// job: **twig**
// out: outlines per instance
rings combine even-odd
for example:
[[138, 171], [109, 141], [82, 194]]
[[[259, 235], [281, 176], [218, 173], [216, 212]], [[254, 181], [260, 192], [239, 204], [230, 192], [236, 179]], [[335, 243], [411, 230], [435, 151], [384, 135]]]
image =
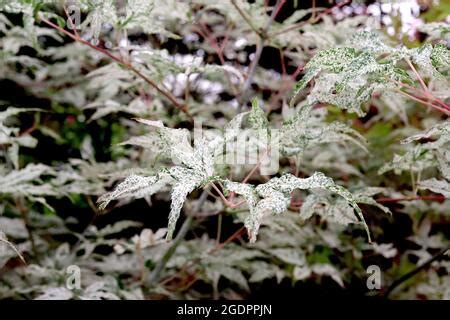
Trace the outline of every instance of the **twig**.
[[409, 66], [413, 72], [416, 76], [418, 80], [421, 85], [426, 96], [427, 97], [434, 100], [444, 108], [450, 111], [450, 106], [444, 103], [443, 101], [436, 97], [432, 94], [422, 78], [412, 63], [409, 59], [406, 59], [407, 62]]
[[269, 38], [267, 34], [273, 22], [283, 6], [287, 0], [278, 0], [263, 30], [259, 34], [258, 32], [259, 38], [256, 51], [248, 72], [247, 78], [242, 88], [240, 96], [238, 100], [239, 104], [237, 109], [238, 113], [242, 111], [243, 103], [247, 100], [248, 89], [250, 88], [255, 72], [260, 60], [263, 49], [267, 39]]
[[218, 216], [217, 230], [216, 243], [218, 244], [220, 243], [222, 227], [222, 214], [219, 213]]
[[287, 73], [286, 68], [285, 60], [283, 51], [281, 48], [279, 49], [280, 61], [282, 71], [282, 75], [283, 77], [286, 76]]
[[[450, 111], [450, 107], [441, 100], [433, 95], [430, 91], [426, 91], [415, 87], [410, 85], [393, 79], [387, 78], [389, 80], [403, 87], [412, 91], [417, 94], [424, 95], [419, 98], [426, 99], [430, 99], [438, 103], [441, 106], [437, 106], [427, 101], [422, 100], [413, 95], [406, 92], [400, 90], [402, 94], [406, 95], [410, 98], [415, 100], [423, 104], [429, 105], [437, 109], [446, 113]], [[441, 110], [444, 109], [446, 110]]]
[[218, 193], [220, 198], [224, 203], [226, 206], [233, 209], [238, 207], [245, 203], [245, 200], [243, 200], [237, 203], [234, 203], [226, 198], [221, 190], [213, 183], [212, 186], [217, 193]]
[[414, 276], [422, 270], [430, 265], [435, 261], [439, 259], [444, 255], [450, 250], [450, 246], [442, 250], [434, 256], [429, 259], [428, 260], [411, 271], [402, 276], [398, 279], [393, 282], [384, 293], [384, 297], [388, 297], [396, 288], [407, 280]]
[[421, 99], [413, 95], [403, 91], [399, 89], [396, 89], [397, 92], [415, 101], [425, 105], [429, 106], [438, 110], [448, 115], [450, 115], [450, 110], [445, 109], [445, 108], [438, 106], [427, 101]]
[[[199, 23], [200, 27], [196, 27], [195, 29], [204, 39], [208, 41], [213, 49], [216, 53], [222, 65], [225, 65], [225, 59], [224, 54], [225, 47], [229, 39], [229, 31], [228, 29], [220, 45], [216, 37], [213, 33], [209, 31], [208, 27], [202, 23]], [[237, 95], [237, 91], [236, 87], [231, 80], [228, 72], [225, 72], [227, 83], [230, 87], [234, 94]]]
[[413, 170], [410, 170], [410, 175], [412, 188], [412, 192], [414, 196], [417, 196], [418, 189], [414, 175], [414, 174]]
[[327, 15], [333, 11], [334, 9], [339, 8], [351, 3], [351, 1], [349, 0], [350, 1], [345, 1], [341, 3], [339, 3], [334, 6], [330, 8], [329, 8], [318, 15], [313, 19], [311, 19], [307, 21], [303, 21], [292, 25], [281, 30], [276, 31], [268, 35], [271, 37], [277, 36], [284, 33], [303, 27], [304, 25], [318, 22], [323, 17]]
[[259, 168], [261, 164], [259, 161], [257, 165], [255, 165], [255, 166], [247, 175], [242, 181], [241, 183], [247, 183], [248, 181], [252, 176]]
[[316, 11], [316, 1], [314, 0], [312, 0], [312, 14], [311, 18], [314, 19], [315, 19]]
[[242, 227], [239, 229], [223, 242], [217, 245], [208, 252], [209, 253], [211, 254], [222, 249], [225, 245], [232, 241], [241, 235], [245, 229], [245, 227]]
[[253, 31], [261, 37], [263, 36], [262, 31], [255, 27], [252, 22], [250, 18], [247, 15], [239, 6], [236, 2], [236, 0], [231, 0], [232, 5], [233, 5], [238, 12], [250, 27]]
[[139, 238], [139, 240], [136, 244], [136, 251], [138, 258], [140, 266], [140, 283], [143, 284], [145, 280], [146, 272], [145, 259], [142, 253], [141, 241]]
[[151, 79], [146, 76], [129, 62], [126, 61], [121, 58], [116, 56], [112, 54], [108, 51], [93, 44], [87, 41], [76, 35], [71, 33], [52, 22], [42, 17], [41, 16], [41, 21], [53, 28], [66, 35], [75, 41], [83, 44], [99, 52], [113, 60], [134, 73], [142, 79], [152, 87], [159, 93], [168, 99], [175, 107], [179, 109], [183, 112], [191, 119], [193, 119], [189, 112], [187, 107], [180, 102], [178, 100], [173, 94], [159, 87], [158, 84]]
[[222, 48], [218, 43], [217, 39], [208, 29], [206, 25], [200, 22], [199, 25], [201, 26], [197, 28], [197, 32], [205, 39], [209, 42], [211, 46], [214, 50], [218, 56], [219, 59], [222, 65], [224, 65], [225, 61]]
[[14, 245], [14, 244], [7, 240], [6, 238], [2, 237], [2, 235], [0, 232], [0, 242], [2, 242], [9, 246], [16, 254], [20, 259], [25, 266], [27, 265], [27, 264], [23, 256]]
[[20, 199], [16, 199], [16, 206], [19, 211], [21, 215], [28, 234], [29, 242], [30, 240], [32, 250], [35, 257], [36, 261], [39, 261], [39, 254], [32, 229], [28, 218], [28, 212], [27, 208], [23, 205], [22, 200], [22, 199], [18, 198]]
[[212, 186], [214, 190], [218, 193], [221, 199], [225, 204], [225, 205], [229, 206], [230, 204], [230, 203], [225, 197], [221, 190], [213, 183], [212, 182]]
[[196, 275], [194, 275], [192, 279], [186, 284], [180, 288], [174, 289], [178, 292], [182, 292], [190, 288], [195, 282], [199, 280], [199, 277]]
[[428, 87], [427, 86], [422, 78], [412, 63], [409, 59], [405, 59], [407, 63], [413, 72], [416, 76], [424, 91], [428, 93], [429, 91]]
[[444, 195], [432, 195], [428, 196], [415, 196], [411, 197], [391, 198], [377, 198], [376, 201], [380, 203], [392, 203], [404, 201], [426, 200], [431, 201], [445, 201], [446, 199]]

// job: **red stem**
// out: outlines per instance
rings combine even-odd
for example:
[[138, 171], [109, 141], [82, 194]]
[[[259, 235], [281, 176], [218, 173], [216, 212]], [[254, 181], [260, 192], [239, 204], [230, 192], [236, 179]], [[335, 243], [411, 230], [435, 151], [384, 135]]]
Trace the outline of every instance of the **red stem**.
[[375, 199], [377, 202], [382, 203], [392, 203], [404, 201], [426, 200], [431, 201], [437, 201], [441, 202], [446, 200], [446, 199], [444, 195], [431, 195], [429, 196], [418, 196], [410, 197], [390, 198], [381, 198]]
[[46, 24], [59, 31], [63, 33], [75, 41], [83, 44], [99, 52], [128, 69], [140, 77], [162, 95], [166, 97], [175, 107], [179, 109], [187, 115], [191, 119], [193, 118], [189, 113], [187, 107], [178, 101], [176, 97], [169, 92], [162, 89], [151, 79], [146, 76], [133, 66], [129, 63], [119, 58], [112, 54], [108, 51], [102, 48], [98, 47], [74, 34], [71, 33], [50, 21], [42, 17], [41, 16], [41, 20]]
[[304, 21], [297, 23], [286, 28], [272, 33], [268, 36], [277, 36], [284, 33], [297, 29], [307, 24], [311, 24], [317, 22], [323, 17], [327, 15], [333, 11], [334, 9], [339, 8], [351, 3], [353, 1], [350, 0], [339, 3], [332, 7], [327, 9], [313, 19], [312, 20]]

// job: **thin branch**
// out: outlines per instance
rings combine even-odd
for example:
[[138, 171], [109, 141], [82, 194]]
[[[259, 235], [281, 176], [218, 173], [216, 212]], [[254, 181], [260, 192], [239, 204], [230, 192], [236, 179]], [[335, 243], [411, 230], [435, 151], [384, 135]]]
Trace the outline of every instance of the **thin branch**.
[[216, 243], [218, 244], [220, 243], [222, 228], [222, 214], [219, 213], [218, 215], [217, 232], [216, 239]]
[[259, 161], [257, 165], [255, 165], [255, 166], [247, 175], [242, 181], [241, 183], [247, 183], [248, 181], [259, 168], [261, 164]]
[[180, 288], [180, 287], [176, 286], [178, 287], [173, 290], [176, 290], [177, 292], [181, 292], [185, 291], [190, 288], [193, 284], [199, 280], [199, 279], [198, 275], [194, 275], [192, 279], [186, 284]]
[[139, 240], [136, 244], [136, 251], [138, 258], [138, 259], [140, 266], [140, 273], [139, 277], [140, 281], [138, 281], [142, 284], [144, 283], [146, 275], [146, 271], [147, 271], [145, 263], [145, 259], [142, 253], [141, 241]]
[[14, 244], [9, 241], [5, 238], [0, 235], [0, 242], [2, 242], [9, 246], [16, 254], [25, 266], [27, 266], [27, 264], [23, 256], [14, 245]]
[[283, 29], [274, 32], [270, 34], [269, 33], [269, 37], [274, 37], [282, 34], [288, 32], [295, 30], [302, 27], [307, 24], [310, 24], [315, 23], [319, 21], [325, 16], [332, 12], [334, 9], [339, 8], [351, 3], [351, 1], [349, 0], [350, 1], [345, 1], [341, 3], [339, 3], [332, 7], [327, 9], [318, 15], [313, 19], [311, 19], [307, 21], [303, 21], [292, 25]]
[[432, 195], [428, 196], [416, 196], [410, 197], [390, 198], [379, 198], [375, 199], [377, 202], [382, 203], [392, 203], [404, 201], [413, 201], [417, 200], [432, 201], [445, 201], [446, 199], [447, 198], [443, 195]]
[[168, 250], [165, 253], [154, 269], [150, 276], [149, 285], [151, 285], [159, 280], [160, 274], [163, 270], [175, 252], [177, 248], [181, 243], [184, 239], [187, 233], [190, 229], [193, 223], [193, 216], [188, 215], [181, 228]]
[[214, 50], [218, 56], [219, 59], [222, 65], [224, 65], [225, 61], [222, 48], [218, 43], [217, 38], [210, 32], [205, 24], [200, 22], [199, 25], [201, 26], [196, 28], [198, 33], [205, 39], [209, 42], [211, 46]]
[[254, 26], [251, 20], [243, 10], [239, 6], [236, 1], [237, 0], [230, 0], [232, 4], [241, 16], [253, 31], [261, 37], [263, 36], [262, 31], [258, 29], [258, 28]]
[[68, 19], [70, 25], [73, 31], [75, 36], [79, 38], [79, 37], [78, 33], [77, 28], [74, 23], [66, 7], [66, 5], [63, 5], [63, 8], [66, 15]]
[[[220, 46], [217, 38], [213, 33], [209, 31], [208, 27], [204, 24], [200, 22], [199, 25], [201, 27], [195, 27], [194, 30], [200, 34], [203, 38], [209, 42], [212, 48], [216, 53], [222, 65], [225, 65], [225, 58], [223, 53], [226, 45], [229, 39], [229, 31], [228, 29], [223, 40]], [[237, 91], [236, 87], [231, 80], [228, 72], [225, 72], [227, 83], [230, 87], [233, 93], [237, 96]]]
[[213, 183], [212, 182], [212, 186], [214, 190], [218, 193], [222, 201], [228, 206], [230, 203], [225, 197], [221, 190]]
[[440, 106], [438, 106], [427, 101], [421, 99], [413, 95], [399, 89], [396, 90], [396, 91], [401, 94], [415, 101], [425, 105], [429, 106], [438, 110], [448, 115], [450, 115], [450, 110], [448, 110]]
[[[425, 99], [431, 99], [441, 105], [437, 107], [441, 108], [442, 107], [443, 108], [449, 111], [450, 111], [450, 106], [446, 104], [441, 100], [433, 95], [432, 93], [428, 91], [428, 92], [418, 88], [402, 82], [391, 79], [387, 79], [401, 86], [414, 92], [414, 93], [418, 93], [424, 96], [425, 97], [421, 97]], [[429, 103], [428, 101], [424, 101], [424, 103]]]
[[286, 68], [285, 60], [283, 51], [281, 48], [279, 49], [280, 61], [282, 71], [282, 75], [283, 77], [286, 76], [287, 73]]
[[222, 249], [225, 245], [237, 238], [241, 235], [245, 229], [245, 227], [242, 227], [239, 229], [222, 243], [221, 243], [217, 245], [208, 252], [209, 253], [211, 254]]
[[16, 198], [16, 206], [21, 215], [23, 221], [28, 234], [28, 237], [31, 244], [31, 248], [33, 253], [36, 260], [37, 261], [39, 261], [39, 253], [31, 226], [29, 221], [28, 212], [27, 208], [24, 206], [22, 198], [18, 198], [17, 200]]
[[278, 0], [266, 24], [266, 25], [259, 35], [259, 39], [256, 51], [248, 72], [247, 78], [242, 88], [241, 94], [238, 100], [239, 103], [238, 108], [238, 113], [242, 111], [243, 104], [247, 99], [248, 90], [253, 82], [253, 78], [260, 60], [263, 48], [268, 38], [267, 34], [273, 22], [283, 6], [287, 0]]
[[422, 78], [412, 63], [409, 59], [405, 59], [407, 63], [413, 72], [416, 76], [424, 91], [428, 93], [429, 93], [429, 90], [427, 86]]
[[243, 200], [237, 203], [234, 203], [226, 198], [221, 190], [213, 183], [211, 184], [214, 190], [218, 193], [220, 198], [224, 203], [226, 206], [233, 209], [238, 207], [245, 203], [245, 200]]
[[247, 78], [243, 85], [240, 97], [238, 100], [239, 103], [238, 108], [238, 112], [239, 114], [242, 110], [243, 104], [247, 99], [247, 94], [248, 90], [250, 87], [253, 80], [254, 75], [261, 56], [264, 44], [264, 42], [263, 38], [260, 38], [258, 43], [256, 52], [255, 52], [253, 60], [250, 66]]
[[439, 104], [444, 108], [450, 111], [450, 106], [432, 94], [429, 89], [425, 83], [423, 79], [420, 75], [417, 70], [409, 59], [406, 59], [407, 62], [409, 66], [413, 72], [416, 76], [420, 83], [426, 96], [427, 97], [435, 101]]
[[416, 268], [402, 276], [391, 284], [385, 292], [384, 295], [386, 298], [400, 285], [417, 274], [418, 273], [429, 266], [435, 261], [439, 259], [447, 253], [450, 249], [450, 247], [447, 247], [442, 250], [422, 264], [416, 267]]
[[134, 73], [142, 79], [152, 87], [159, 93], [168, 99], [175, 107], [179, 109], [183, 112], [191, 119], [193, 119], [189, 112], [187, 107], [180, 102], [178, 100], [173, 94], [159, 87], [157, 83], [152, 80], [145, 75], [130, 63], [112, 54], [108, 51], [93, 44], [87, 41], [76, 35], [71, 33], [52, 22], [42, 17], [41, 16], [41, 21], [53, 28], [69, 37], [73, 40], [77, 42], [81, 43], [99, 52], [113, 60]]
[[433, 95], [430, 96], [439, 104], [444, 108], [449, 111], [450, 111], [450, 106], [448, 105], [440, 99], [436, 97]]

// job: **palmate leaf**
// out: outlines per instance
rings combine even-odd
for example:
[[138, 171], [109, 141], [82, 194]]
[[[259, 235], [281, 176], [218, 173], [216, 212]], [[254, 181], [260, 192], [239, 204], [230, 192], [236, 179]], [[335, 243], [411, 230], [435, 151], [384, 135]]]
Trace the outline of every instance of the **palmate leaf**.
[[81, 9], [89, 9], [89, 13], [87, 17], [83, 23], [83, 27], [85, 26], [89, 26], [87, 37], [98, 41], [101, 32], [105, 25], [109, 24], [110, 25], [115, 23], [118, 19], [115, 5], [115, 1], [111, 0], [102, 1], [96, 0], [82, 0], [79, 4], [81, 5]]
[[134, 175], [130, 176], [117, 186], [115, 190], [100, 197], [98, 201], [102, 210], [113, 200], [125, 197], [140, 197], [149, 196], [159, 191], [167, 184], [172, 185], [171, 198], [171, 207], [166, 238], [171, 240], [183, 205], [187, 197], [191, 192], [200, 187], [207, 182], [214, 181], [214, 157], [215, 149], [221, 145], [216, 140], [208, 141], [204, 138], [195, 141], [194, 147], [192, 147], [189, 141], [189, 131], [182, 129], [173, 129], [165, 127], [162, 122], [142, 119], [137, 119], [138, 122], [145, 124], [153, 128], [154, 132], [149, 136], [140, 137], [140, 140], [132, 139], [125, 143], [138, 145], [152, 148], [155, 144], [169, 158], [171, 158], [177, 165], [167, 169], [163, 167], [155, 176], [145, 177]]
[[381, 193], [385, 191], [383, 188], [371, 187], [366, 187], [364, 189], [352, 192], [354, 198], [357, 203], [360, 203], [375, 206], [377, 207], [385, 213], [387, 214], [391, 214], [392, 216], [392, 213], [388, 207], [384, 206], [375, 200], [373, 198], [374, 195]]
[[294, 89], [293, 96], [291, 99], [291, 106], [292, 106], [302, 91], [311, 80], [315, 77], [323, 70], [332, 72], [337, 73], [343, 70], [347, 64], [349, 64], [355, 57], [357, 53], [355, 49], [351, 48], [332, 48], [320, 52], [315, 56], [306, 64], [305, 68], [306, 72], [302, 79], [297, 83]]
[[334, 198], [329, 195], [311, 194], [307, 196], [302, 204], [300, 211], [300, 216], [302, 220], [306, 220], [312, 217], [315, 213], [327, 220], [339, 223], [345, 225], [352, 223], [357, 223], [358, 221], [353, 212], [353, 208], [349, 206], [347, 202], [341, 198]]
[[[319, 214], [322, 217], [341, 224], [346, 225], [350, 223], [358, 223], [358, 219], [354, 214], [354, 207], [349, 204], [344, 198], [340, 197], [336, 198], [329, 194], [325, 194], [322, 192], [315, 192], [307, 197], [302, 204], [300, 211], [300, 215], [303, 220], [310, 218], [315, 213]], [[372, 205], [377, 207], [386, 213], [391, 213], [388, 208], [380, 204], [373, 199], [372, 196], [382, 191], [380, 188], [366, 188], [360, 191], [352, 192], [353, 199], [357, 203]]]
[[243, 289], [249, 292], [250, 291], [247, 280], [243, 274], [242, 271], [237, 268], [228, 266], [228, 265], [221, 263], [216, 264], [208, 265], [206, 271], [206, 277], [209, 281], [218, 283], [221, 276], [225, 278], [229, 281], [238, 285]]
[[[250, 235], [250, 241], [254, 242], [256, 239], [257, 232], [260, 226], [264, 211], [256, 210], [260, 200], [259, 194], [256, 191], [255, 187], [249, 184], [239, 183], [237, 182], [225, 181], [224, 186], [228, 191], [233, 192], [243, 197], [247, 203], [249, 210], [249, 214], [245, 221], [245, 226], [247, 230]], [[283, 205], [283, 199], [279, 199], [281, 200], [281, 205]]]
[[[122, 28], [130, 30], [137, 28], [141, 29], [148, 34], [154, 34], [171, 38], [180, 38], [180, 36], [174, 33], [177, 26], [189, 20], [190, 9], [188, 4], [174, 0], [163, 1], [159, 0], [126, 0], [127, 7], [126, 8], [127, 16], [120, 19], [118, 24]], [[161, 19], [162, 15], [165, 19]]]
[[[402, 155], [395, 155], [393, 160], [382, 167], [379, 171], [380, 174], [392, 170], [397, 174], [403, 171], [421, 172], [429, 168], [437, 168], [442, 176], [442, 180], [434, 177], [417, 182], [418, 189], [426, 189], [443, 195], [447, 198], [450, 198], [450, 153], [448, 150], [450, 143], [450, 121], [439, 122], [424, 132], [411, 136], [403, 140], [401, 144], [405, 144], [410, 148]], [[430, 139], [435, 141], [423, 143], [419, 142], [423, 139]], [[415, 143], [415, 145], [410, 144]]]
[[344, 147], [337, 143], [330, 144], [324, 145], [319, 145], [306, 150], [301, 153], [297, 157], [303, 171], [307, 173], [314, 172], [318, 170], [333, 172], [333, 175], [341, 177], [352, 175], [353, 176], [361, 177], [364, 175], [351, 162], [354, 158], [359, 156], [359, 153], [353, 148]]
[[281, 214], [287, 210], [291, 199], [291, 194], [295, 189], [306, 190], [322, 189], [340, 196], [356, 213], [356, 219], [343, 219], [346, 223], [355, 222], [359, 222], [363, 224], [365, 228], [370, 242], [370, 234], [361, 210], [357, 205], [357, 201], [349, 191], [342, 187], [335, 184], [333, 180], [322, 173], [317, 172], [310, 177], [305, 179], [298, 178], [290, 174], [283, 175], [279, 178], [273, 178], [266, 183], [254, 187], [246, 184], [242, 184], [228, 181], [224, 184], [225, 188], [238, 194], [242, 195], [247, 202], [250, 212], [245, 221], [245, 225], [249, 233], [251, 242], [256, 241], [257, 234], [263, 217], [266, 213]]
[[104, 117], [109, 114], [122, 112], [130, 114], [134, 116], [142, 116], [148, 114], [148, 106], [141, 98], [136, 98], [127, 105], [121, 104], [116, 101], [110, 100], [95, 102], [91, 103], [84, 108], [89, 109], [95, 109], [95, 113], [90, 117], [89, 121], [94, 121]]
[[312, 109], [312, 104], [300, 107], [298, 113], [293, 117], [284, 123], [279, 132], [279, 147], [282, 154], [288, 156], [301, 154], [306, 150], [312, 147], [322, 145], [328, 143], [338, 143], [342, 144], [349, 142], [361, 148], [362, 150], [367, 151], [365, 138], [355, 130], [342, 123], [337, 122], [327, 123], [326, 118], [326, 109]]
[[434, 45], [428, 44], [418, 48], [409, 49], [405, 48], [394, 48], [386, 45], [378, 34], [371, 32], [357, 33], [346, 42], [343, 47], [333, 48], [321, 51], [306, 64], [304, 77], [296, 84], [291, 102], [291, 106], [295, 105], [304, 92], [307, 85], [314, 79], [314, 84], [307, 98], [308, 104], [323, 103], [331, 104], [355, 113], [359, 116], [366, 115], [362, 108], [371, 98], [374, 93], [398, 94], [394, 90], [399, 88], [396, 82], [412, 83], [413, 81], [406, 70], [401, 69], [398, 64], [401, 59], [411, 60], [417, 66], [419, 71], [423, 76], [446, 82], [445, 76], [448, 72], [448, 62], [450, 58], [450, 51], [442, 44]]
[[[420, 172], [428, 168], [437, 167], [445, 178], [449, 180], [450, 174], [450, 155], [447, 150], [450, 142], [450, 120], [440, 122], [424, 132], [414, 135], [403, 140], [400, 142], [408, 147], [405, 153], [401, 155], [396, 154], [391, 162], [385, 164], [379, 171], [379, 175], [392, 170], [397, 174], [410, 170], [414, 172]], [[422, 139], [434, 139], [434, 141], [423, 143], [417, 143]]]
[[[331, 178], [325, 176], [323, 173], [318, 172], [306, 179], [301, 179], [289, 174], [283, 176], [277, 180], [273, 181], [273, 184], [267, 188], [267, 184], [271, 184], [271, 181], [263, 185], [258, 186], [260, 190], [257, 192], [260, 194], [270, 194], [270, 189], [280, 189], [286, 195], [291, 193], [295, 189], [323, 189], [336, 194], [346, 200], [355, 211], [360, 222], [363, 223], [370, 242], [370, 233], [367, 224], [366, 224], [361, 210], [358, 206], [356, 200], [350, 192], [341, 186], [335, 184]], [[275, 178], [271, 180], [278, 179], [279, 178]]]
[[296, 266], [302, 266], [306, 264], [306, 258], [304, 252], [300, 250], [297, 248], [273, 248], [268, 250], [269, 253], [278, 259], [285, 263], [287, 263]]
[[173, 160], [176, 164], [180, 164], [190, 168], [196, 167], [198, 163], [195, 158], [194, 154], [194, 150], [190, 142], [190, 134], [188, 130], [184, 129], [174, 129], [165, 127], [161, 121], [154, 121], [143, 119], [137, 119], [137, 121], [153, 128], [156, 134], [151, 134], [151, 139], [156, 136], [159, 149], [166, 157]]
[[246, 270], [259, 258], [263, 258], [265, 255], [258, 250], [249, 249], [244, 246], [240, 246], [231, 244], [230, 245], [217, 252], [213, 255], [203, 252], [201, 261], [201, 265], [205, 270], [206, 277], [210, 281], [218, 281], [221, 276], [239, 285], [242, 289], [249, 290], [246, 277], [243, 275], [242, 270]]
[[226, 127], [223, 136], [217, 136], [210, 140], [203, 137], [195, 140], [195, 146], [190, 145], [189, 131], [182, 129], [174, 129], [165, 127], [161, 121], [154, 121], [143, 119], [137, 119], [137, 121], [151, 127], [153, 131], [148, 135], [130, 139], [122, 144], [136, 145], [159, 152], [174, 161], [176, 165], [167, 169], [163, 168], [155, 176], [145, 177], [137, 175], [131, 175], [118, 185], [115, 190], [102, 196], [98, 200], [100, 208], [104, 209], [111, 201], [125, 197], [132, 198], [138, 198], [151, 195], [159, 191], [166, 185], [172, 185], [171, 199], [172, 198], [167, 234], [166, 238], [171, 239], [183, 205], [189, 193], [206, 183], [214, 181], [214, 160], [221, 152], [224, 142], [234, 140], [240, 132], [240, 128], [243, 118], [249, 113], [242, 113], [233, 118]]
[[309, 101], [315, 103], [329, 103], [356, 113], [360, 116], [365, 115], [360, 106], [370, 99], [371, 95], [375, 89], [376, 83], [369, 83], [366, 78], [372, 73], [378, 72], [385, 66], [380, 66], [376, 61], [372, 52], [359, 52], [353, 48], [334, 48], [321, 52], [308, 63], [305, 67], [307, 71], [305, 80], [300, 80], [299, 85], [294, 93], [293, 101], [295, 101], [300, 91], [315, 77], [315, 84], [308, 97]]

